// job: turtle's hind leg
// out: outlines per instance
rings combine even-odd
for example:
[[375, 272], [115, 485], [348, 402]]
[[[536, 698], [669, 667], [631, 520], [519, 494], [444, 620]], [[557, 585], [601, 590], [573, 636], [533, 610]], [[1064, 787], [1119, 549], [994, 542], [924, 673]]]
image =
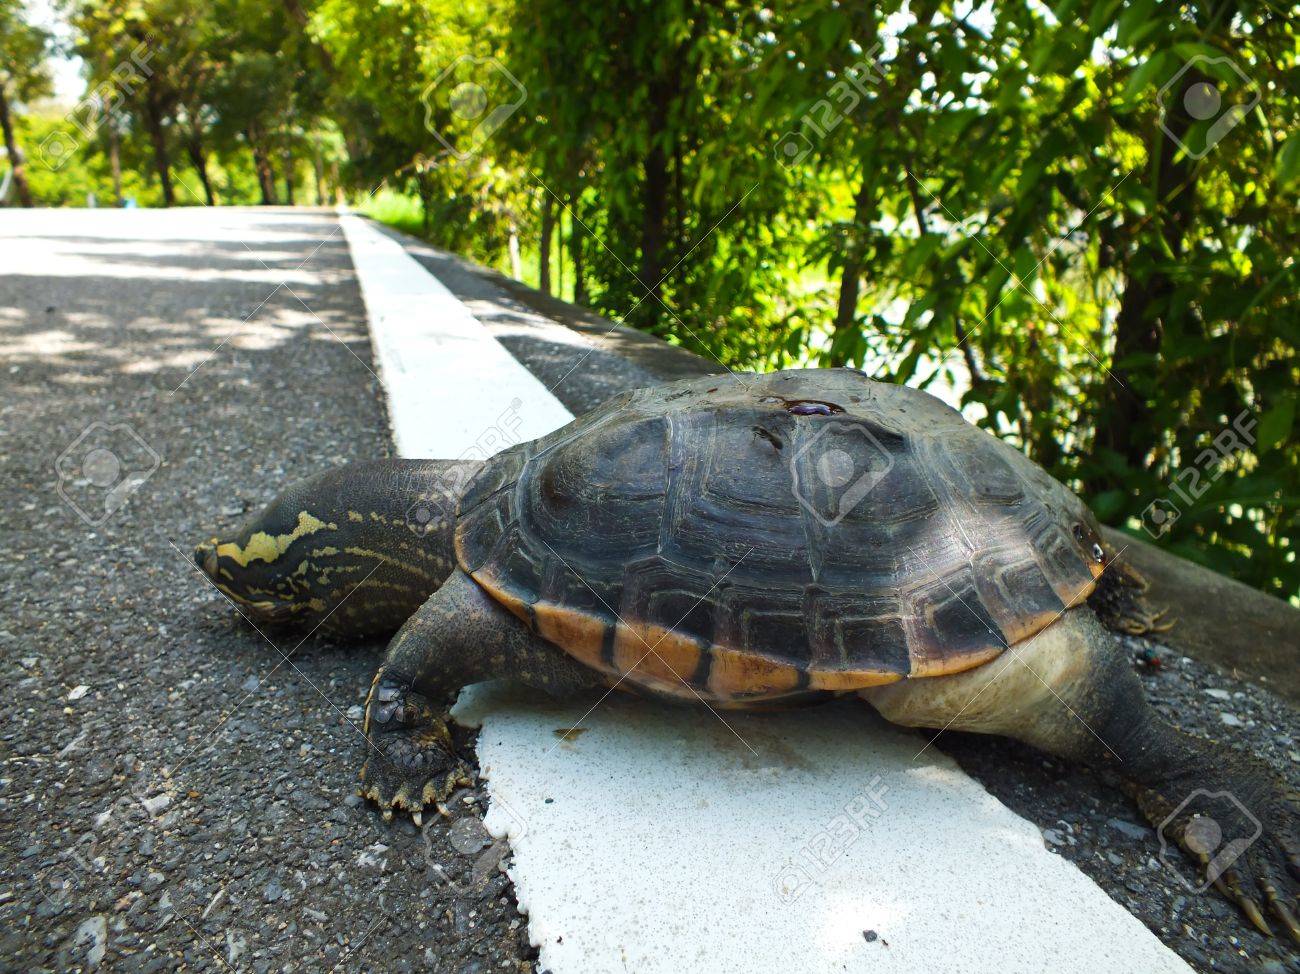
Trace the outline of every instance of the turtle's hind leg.
[[468, 684], [494, 678], [513, 678], [557, 696], [599, 684], [598, 676], [528, 629], [526, 625], [485, 593], [473, 580], [458, 569], [395, 635], [373, 682], [366, 707], [364, 728], [368, 749], [360, 793], [380, 805], [388, 819], [395, 807], [414, 812], [445, 797], [460, 783], [470, 781], [469, 767], [457, 756], [448, 724], [448, 712], [459, 690]]
[[1185, 733], [1170, 725], [1150, 706], [1125, 651], [1086, 606], [1068, 611], [1050, 626], [982, 666], [952, 675], [902, 681], [861, 692], [887, 719], [910, 726], [991, 733], [1016, 738], [1048, 752], [1116, 773], [1156, 830], [1164, 862], [1192, 892], [1213, 887], [1238, 906], [1261, 933], [1278, 932], [1300, 943], [1300, 926], [1294, 912], [1300, 885], [1300, 804], [1274, 771], [1250, 754]]

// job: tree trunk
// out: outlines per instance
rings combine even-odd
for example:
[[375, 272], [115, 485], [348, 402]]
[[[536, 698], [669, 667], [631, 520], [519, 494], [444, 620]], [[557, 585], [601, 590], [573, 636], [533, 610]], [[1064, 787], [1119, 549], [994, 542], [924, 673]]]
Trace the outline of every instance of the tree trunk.
[[424, 169], [418, 169], [416, 177], [417, 192], [421, 203], [422, 235], [429, 239], [432, 229], [432, 210], [433, 188], [432, 180], [428, 172]]
[[245, 138], [249, 145], [252, 153], [262, 198], [261, 205], [268, 206], [275, 204], [275, 195], [273, 175], [269, 161], [258, 140], [256, 131], [251, 126], [245, 133]]
[[522, 271], [519, 242], [517, 231], [515, 227], [511, 225], [508, 238], [508, 250], [511, 266], [511, 275], [516, 280], [522, 280]]
[[663, 76], [650, 79], [648, 86], [649, 101], [648, 138], [650, 147], [643, 162], [642, 207], [639, 277], [642, 285], [649, 293], [637, 309], [638, 314], [644, 309], [643, 326], [653, 330], [659, 322], [664, 307], [660, 299], [668, 233], [667, 225], [672, 187], [669, 169], [670, 154], [675, 157], [679, 147], [675, 133], [670, 146], [671, 154], [664, 146], [666, 136], [670, 135], [669, 112], [681, 102], [684, 75], [692, 78], [692, 61], [700, 39], [712, 24], [712, 18], [701, 5], [695, 5], [689, 35], [678, 43], [667, 60]]
[[120, 144], [120, 133], [116, 116], [109, 114], [107, 118], [108, 149], [113, 186], [115, 205], [119, 208], [123, 206], [122, 187], [122, 178]]
[[573, 199], [570, 221], [569, 236], [569, 248], [574, 270], [574, 289], [573, 300], [575, 304], [585, 305], [588, 299], [585, 276], [584, 257], [584, 237], [585, 231], [580, 217], [581, 193]]
[[650, 130], [651, 148], [645, 157], [642, 190], [642, 223], [639, 245], [640, 259], [638, 277], [641, 287], [649, 293], [637, 307], [637, 315], [644, 326], [652, 331], [659, 322], [661, 308], [660, 297], [669, 185], [667, 157], [659, 142], [667, 123], [665, 106], [662, 99], [656, 98], [651, 113]]
[[543, 191], [539, 248], [539, 279], [538, 288], [545, 294], [551, 294], [551, 246], [555, 220], [554, 215], [554, 200], [550, 192], [543, 187]]
[[837, 310], [833, 325], [832, 341], [827, 364], [835, 368], [845, 365], [850, 359], [849, 350], [856, 343], [852, 340], [856, 327], [856, 314], [860, 291], [864, 249], [861, 237], [874, 207], [872, 187], [868, 174], [864, 171], [861, 184], [854, 198], [854, 213], [853, 236], [844, 254]]
[[294, 171], [294, 160], [292, 155], [289, 151], [285, 151], [283, 155], [283, 178], [285, 189], [285, 201], [288, 205], [292, 206], [296, 205], [295, 194]]
[[315, 185], [315, 205], [320, 206], [326, 206], [326, 192], [324, 182], [324, 169], [319, 152], [313, 151], [312, 157]]
[[0, 85], [0, 126], [3, 130], [3, 136], [11, 168], [13, 184], [20, 204], [25, 207], [31, 207], [33, 203], [25, 171], [25, 162], [17, 143], [10, 114], [8, 101], [2, 85]]
[[197, 126], [193, 126], [188, 134], [186, 141], [186, 148], [192, 166], [198, 175], [205, 194], [206, 206], [217, 206], [217, 200], [209, 177], [206, 153], [202, 143], [202, 136]]
[[170, 162], [164, 127], [165, 112], [155, 75], [150, 74], [146, 80], [145, 121], [153, 146], [155, 167], [160, 181], [164, 207], [174, 206], [175, 198], [170, 173]]
[[1153, 198], [1166, 201], [1158, 212], [1160, 241], [1140, 238], [1125, 260], [1125, 283], [1116, 322], [1110, 381], [1105, 383], [1106, 395], [1096, 421], [1095, 445], [1115, 452], [1132, 468], [1145, 468], [1154, 442], [1149, 425], [1151, 410], [1145, 398], [1152, 388], [1164, 330], [1163, 319], [1176, 286], [1164, 268], [1175, 264], [1185, 248], [1186, 232], [1192, 221], [1197, 185], [1193, 161], [1188, 155], [1176, 160], [1180, 140], [1184, 140], [1194, 121], [1186, 112], [1184, 97], [1189, 87], [1209, 80], [1196, 69], [1185, 72], [1178, 98], [1171, 99], [1166, 121], [1170, 134], [1156, 128], [1150, 137], [1158, 141], [1151, 154], [1157, 166], [1152, 188]]

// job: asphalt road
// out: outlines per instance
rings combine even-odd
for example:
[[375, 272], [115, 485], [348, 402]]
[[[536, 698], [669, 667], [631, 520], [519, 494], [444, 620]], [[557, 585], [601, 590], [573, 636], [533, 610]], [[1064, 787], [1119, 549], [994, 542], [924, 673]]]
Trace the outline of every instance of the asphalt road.
[[[528, 950], [504, 874], [449, 846], [442, 822], [423, 834], [409, 823], [389, 825], [352, 795], [362, 754], [358, 714], [375, 665], [374, 649], [267, 643], [238, 617], [194, 569], [188, 553], [195, 540], [267, 501], [286, 481], [338, 463], [387, 454], [388, 435], [347, 250], [331, 216], [294, 211], [189, 211], [0, 214], [0, 322], [3, 467], [0, 533], [7, 556], [0, 577], [0, 674], [9, 699], [2, 731], [0, 953], [6, 970], [291, 970], [526, 971]], [[446, 883], [463, 860], [480, 865], [474, 882]], [[462, 850], [478, 839], [461, 827]]]
[[[0, 962], [6, 970], [370, 970], [507, 971], [531, 969], [531, 955], [501, 862], [507, 851], [478, 830], [474, 791], [454, 797], [452, 822], [388, 825], [351, 795], [362, 756], [358, 716], [379, 648], [267, 642], [239, 620], [188, 561], [194, 539], [235, 523], [292, 479], [331, 465], [388, 453], [388, 435], [348, 252], [330, 214], [303, 210], [0, 213], [0, 546], [0, 669], [10, 717], [0, 728]], [[1158, 845], [1132, 805], [1098, 778], [1008, 742], [946, 734], [939, 743], [1000, 799], [1041, 827], [1050, 846], [1076, 863], [1199, 970], [1300, 970], [1295, 954], [1249, 931], [1217, 896], [1190, 894], [1158, 857]], [[547, 321], [555, 307], [424, 248], [412, 249], [576, 413], [628, 386], [679, 375], [698, 366], [616, 332], [602, 340], [600, 323]], [[1257, 752], [1295, 782], [1300, 775], [1296, 711], [1272, 695], [1207, 666], [1135, 641], [1164, 663], [1141, 671], [1159, 706], [1182, 726]]]

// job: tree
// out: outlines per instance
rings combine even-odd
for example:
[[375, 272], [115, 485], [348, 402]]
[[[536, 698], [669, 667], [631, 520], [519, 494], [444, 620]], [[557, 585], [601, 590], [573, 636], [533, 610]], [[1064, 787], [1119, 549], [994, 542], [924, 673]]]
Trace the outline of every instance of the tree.
[[47, 32], [25, 22], [22, 0], [0, 0], [0, 125], [12, 175], [12, 180], [18, 200], [25, 208], [34, 205], [26, 173], [25, 158], [16, 138], [14, 115], [18, 106], [51, 93], [51, 81], [46, 58], [51, 39]]
[[180, 99], [180, 87], [203, 40], [196, 26], [198, 17], [193, 6], [182, 0], [81, 0], [72, 12], [71, 20], [79, 35], [76, 50], [87, 63], [89, 88], [99, 102], [121, 103], [141, 123], [149, 137], [164, 207], [175, 204], [170, 137]]

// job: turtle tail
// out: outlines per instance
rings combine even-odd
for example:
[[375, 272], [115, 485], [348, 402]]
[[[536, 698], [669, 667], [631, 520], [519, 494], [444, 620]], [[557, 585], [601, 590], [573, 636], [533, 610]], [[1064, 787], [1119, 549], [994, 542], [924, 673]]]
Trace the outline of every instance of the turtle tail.
[[261, 511], [228, 536], [215, 536], [195, 547], [195, 563], [253, 624], [315, 629], [343, 638], [379, 635], [397, 630], [447, 578], [455, 567], [454, 538], [456, 504], [479, 464], [475, 462], [390, 459], [352, 463], [291, 484]]

